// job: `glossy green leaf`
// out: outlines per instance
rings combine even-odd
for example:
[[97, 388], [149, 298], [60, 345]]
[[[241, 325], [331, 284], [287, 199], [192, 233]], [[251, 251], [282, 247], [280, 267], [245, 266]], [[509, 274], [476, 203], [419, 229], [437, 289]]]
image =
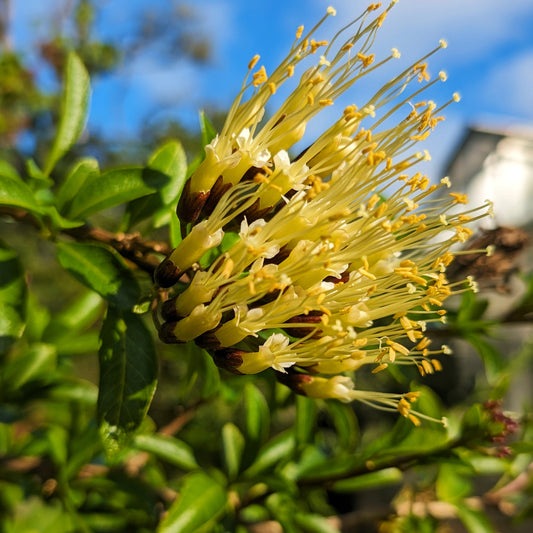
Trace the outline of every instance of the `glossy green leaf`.
[[0, 240], [0, 354], [6, 352], [16, 339], [20, 338], [24, 330], [26, 318], [26, 304], [27, 288], [23, 268], [16, 253], [5, 245]]
[[44, 174], [49, 175], [55, 165], [74, 144], [82, 133], [85, 123], [88, 109], [90, 88], [89, 76], [85, 67], [79, 57], [72, 50], [67, 58], [61, 108], [60, 120], [52, 148], [48, 155], [44, 169]]
[[71, 202], [79, 192], [82, 186], [87, 182], [96, 179], [99, 174], [99, 166], [97, 160], [93, 158], [85, 158], [77, 161], [71, 169], [59, 188], [56, 195], [56, 204], [61, 213], [67, 212]]
[[233, 423], [229, 422], [222, 427], [222, 440], [223, 460], [225, 468], [229, 478], [234, 480], [239, 471], [245, 442], [242, 434], [238, 428]]
[[143, 420], [150, 405], [157, 384], [157, 358], [152, 336], [139, 315], [118, 310], [110, 307], [108, 311], [101, 330], [101, 346], [99, 352], [100, 374], [97, 412], [99, 424], [105, 447], [110, 455], [119, 451], [123, 445], [127, 443]]
[[132, 309], [140, 297], [140, 288], [130, 269], [125, 264], [117, 253], [103, 245], [90, 243], [63, 243], [57, 243], [58, 253], [58, 259], [61, 265], [73, 275], [82, 284], [96, 292], [114, 306], [124, 310]]
[[318, 413], [316, 400], [300, 395], [296, 395], [296, 410], [295, 433], [297, 445], [301, 445], [313, 441], [316, 428], [317, 413]]
[[331, 490], [335, 492], [354, 492], [360, 490], [372, 489], [380, 487], [398, 484], [402, 481], [402, 472], [397, 468], [390, 467], [385, 469], [338, 481], [332, 485]]
[[204, 473], [193, 473], [186, 477], [177, 499], [173, 504], [157, 530], [158, 533], [206, 533], [211, 531], [218, 517], [224, 512], [227, 500], [224, 489], [213, 479]]
[[33, 193], [29, 187], [21, 180], [3, 176], [0, 175], [0, 205], [16, 207], [28, 210], [35, 213], [39, 213], [41, 209], [37, 202]]
[[51, 378], [56, 367], [57, 359], [57, 354], [54, 346], [48, 344], [36, 343], [29, 346], [26, 351], [21, 354], [6, 367], [4, 373], [4, 386], [10, 390], [15, 391], [19, 389], [29, 382], [36, 379], [47, 381]]
[[162, 207], [166, 207], [165, 214], [176, 218], [174, 209], [184, 185], [187, 167], [186, 156], [182, 146], [178, 141], [169, 141], [155, 152], [149, 160], [147, 167], [168, 177], [168, 183], [155, 193], [133, 201], [128, 205], [127, 210], [129, 217], [129, 225], [132, 226], [140, 221], [152, 216]]
[[147, 168], [129, 167], [109, 170], [97, 178], [88, 180], [83, 183], [66, 212], [67, 216], [74, 219], [83, 219], [103, 210], [123, 204], [138, 198], [152, 194], [162, 188], [169, 182], [169, 178], [160, 172]]
[[133, 446], [139, 450], [150, 453], [166, 462], [184, 470], [195, 470], [198, 466], [193, 451], [187, 444], [180, 440], [169, 436], [154, 434], [149, 435], [137, 435], [134, 440]]

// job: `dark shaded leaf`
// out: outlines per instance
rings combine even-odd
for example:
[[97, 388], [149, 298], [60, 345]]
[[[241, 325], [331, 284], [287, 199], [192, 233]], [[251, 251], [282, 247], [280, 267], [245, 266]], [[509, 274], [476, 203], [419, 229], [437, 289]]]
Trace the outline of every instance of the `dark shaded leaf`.
[[99, 351], [100, 373], [97, 413], [102, 437], [106, 449], [110, 455], [119, 451], [121, 447], [127, 443], [143, 420], [150, 405], [156, 387], [157, 377], [157, 359], [151, 333], [138, 315], [118, 310], [110, 307], [108, 311], [101, 330], [101, 346]]
[[299, 446], [307, 443], [313, 441], [316, 428], [315, 427], [317, 415], [317, 404], [316, 400], [299, 395], [296, 395], [296, 410], [295, 433], [296, 441]]
[[359, 428], [357, 418], [351, 404], [342, 403], [335, 400], [325, 401], [326, 408], [333, 422], [335, 429], [340, 449], [346, 451], [354, 450], [359, 441]]
[[16, 339], [20, 338], [24, 330], [26, 317], [26, 306], [27, 288], [25, 280], [23, 268], [16, 253], [0, 241], [0, 354], [7, 351]]
[[471, 343], [482, 359], [485, 367], [487, 379], [490, 384], [494, 384], [500, 376], [500, 374], [505, 367], [505, 361], [501, 353], [495, 348], [493, 344], [480, 337], [479, 335], [469, 334], [464, 335], [464, 339]]

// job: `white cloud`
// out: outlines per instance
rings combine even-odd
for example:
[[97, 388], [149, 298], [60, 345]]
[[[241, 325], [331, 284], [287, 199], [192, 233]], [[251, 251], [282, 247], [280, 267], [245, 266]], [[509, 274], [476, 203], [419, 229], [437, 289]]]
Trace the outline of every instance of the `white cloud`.
[[[469, 0], [400, 0], [397, 6], [393, 8], [383, 26], [383, 32], [389, 45], [398, 47], [403, 54], [415, 58], [423, 51], [436, 46], [441, 38], [448, 39], [450, 46], [447, 52], [447, 58], [460, 62], [465, 62], [490, 52], [499, 47], [502, 41], [530, 35], [531, 29], [524, 19], [525, 14], [533, 15], [533, 6], [530, 0], [485, 0], [481, 1]], [[350, 0], [337, 0], [336, 5], [339, 15], [346, 19], [360, 15], [361, 3]]]

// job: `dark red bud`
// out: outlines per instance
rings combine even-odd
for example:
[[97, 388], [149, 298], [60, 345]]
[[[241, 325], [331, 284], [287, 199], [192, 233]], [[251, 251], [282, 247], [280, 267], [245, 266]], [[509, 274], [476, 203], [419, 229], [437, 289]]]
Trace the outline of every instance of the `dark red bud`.
[[181, 276], [181, 272], [171, 260], [167, 257], [159, 264], [155, 271], [154, 276], [154, 280], [159, 286], [163, 288], [167, 288], [172, 286], [178, 281]]
[[189, 178], [185, 185], [179, 200], [176, 211], [177, 215], [181, 222], [186, 223], [195, 222], [198, 218], [210, 194], [210, 191], [199, 191], [191, 192], [190, 188], [191, 186], [191, 178]]
[[236, 374], [241, 374], [237, 369], [243, 364], [243, 359], [242, 354], [247, 353], [243, 351], [227, 348], [228, 349], [216, 350], [212, 355], [213, 359], [216, 365], [220, 368], [222, 368]]
[[174, 334], [174, 330], [177, 322], [165, 322], [159, 329], [159, 337], [161, 341], [167, 344], [173, 344], [182, 343], [182, 341], [178, 340]]

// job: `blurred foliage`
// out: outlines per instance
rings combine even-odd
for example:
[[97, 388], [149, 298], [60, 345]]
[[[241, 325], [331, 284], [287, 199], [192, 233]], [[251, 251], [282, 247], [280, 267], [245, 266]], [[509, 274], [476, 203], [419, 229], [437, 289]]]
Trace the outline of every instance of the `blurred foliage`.
[[[44, 110], [58, 115], [54, 134], [32, 158], [6, 156], [0, 163], [0, 527], [2, 533], [34, 531], [77, 532], [250, 532], [273, 531], [330, 533], [335, 531], [434, 532], [447, 530], [472, 532], [516, 531], [533, 516], [533, 421], [525, 390], [523, 410], [511, 413], [501, 410], [518, 379], [531, 368], [532, 340], [517, 341], [514, 326], [527, 324], [531, 307], [533, 275], [524, 273], [525, 296], [498, 318], [486, 318], [489, 294], [466, 293], [443, 327], [430, 332], [437, 340], [457, 345], [470, 361], [483, 361], [483, 373], [450, 354], [440, 375], [421, 382], [413, 373], [411, 389], [424, 391], [417, 408], [433, 417], [449, 419], [447, 428], [429, 422], [416, 429], [409, 421], [363, 407], [296, 397], [266, 372], [256, 376], [234, 376], [218, 370], [206, 352], [194, 345], [166, 346], [154, 338], [150, 317], [153, 269], [180, 235], [173, 210], [188, 172], [187, 154], [179, 140], [163, 138], [141, 164], [113, 167], [85, 154], [82, 158], [76, 145], [85, 124], [90, 74], [113, 67], [119, 52], [91, 42], [92, 5], [81, 0], [76, 11], [78, 41], [56, 41], [53, 64], [65, 79], [61, 99], [44, 98], [17, 56], [3, 51], [1, 75], [2, 138], [12, 143], [21, 130], [34, 127], [34, 115]], [[379, 374], [383, 388], [394, 389], [403, 376]], [[215, 130], [202, 114], [203, 140]], [[468, 374], [473, 380], [460, 388]]]

